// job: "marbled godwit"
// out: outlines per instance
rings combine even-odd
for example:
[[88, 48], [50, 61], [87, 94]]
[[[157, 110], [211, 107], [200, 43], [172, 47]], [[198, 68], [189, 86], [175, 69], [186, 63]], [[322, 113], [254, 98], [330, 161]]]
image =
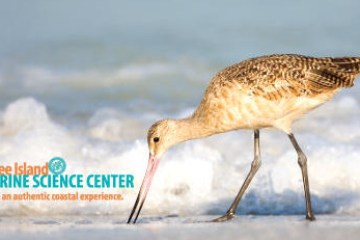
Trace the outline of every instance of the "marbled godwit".
[[296, 140], [291, 129], [292, 123], [304, 114], [331, 99], [341, 88], [353, 86], [354, 78], [360, 74], [360, 57], [327, 58], [316, 58], [297, 55], [270, 55], [247, 60], [226, 68], [215, 75], [210, 83], [200, 104], [196, 110], [190, 117], [183, 119], [165, 119], [157, 122], [149, 129], [147, 138], [149, 150], [149, 158], [147, 170], [138, 195], [128, 221], [130, 223], [137, 208], [138, 210], [133, 222], [136, 222], [143, 205], [153, 177], [163, 153], [170, 147], [176, 144], [187, 140], [204, 137], [228, 131], [242, 129], [254, 129], [254, 158], [249, 172], [235, 199], [224, 216], [213, 220], [219, 222], [231, 219], [235, 216], [236, 209], [244, 193], [261, 164], [260, 151], [260, 139], [259, 128], [273, 127], [283, 131], [287, 134], [298, 155], [298, 163], [301, 169], [305, 195], [306, 209], [306, 219], [315, 220], [312, 209], [307, 170], [307, 159]]

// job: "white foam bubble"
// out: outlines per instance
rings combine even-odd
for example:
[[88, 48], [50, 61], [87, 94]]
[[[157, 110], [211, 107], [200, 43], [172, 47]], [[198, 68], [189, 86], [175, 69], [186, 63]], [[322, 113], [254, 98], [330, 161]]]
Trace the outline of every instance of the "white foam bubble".
[[1, 132], [4, 138], [4, 144], [6, 147], [2, 148], [1, 154], [4, 162], [9, 163], [18, 161], [23, 162], [36, 163], [36, 162], [48, 160], [52, 157], [60, 155], [72, 156], [76, 156], [77, 138], [73, 136], [63, 127], [52, 121], [47, 112], [45, 105], [32, 98], [23, 98], [9, 104], [4, 112], [2, 121]]
[[[90, 203], [78, 201], [71, 204], [64, 202], [6, 202], [0, 206], [0, 213], [43, 214], [128, 214], [132, 206], [143, 178], [147, 163], [146, 128], [155, 117], [145, 113], [142, 118], [138, 117], [136, 124], [130, 123], [135, 119], [113, 108], [98, 109], [83, 127], [75, 130], [59, 124], [50, 116], [44, 104], [32, 98], [24, 98], [11, 103], [3, 110], [1, 132], [0, 157], [3, 163], [21, 162], [42, 163], [54, 156], [61, 156], [66, 159], [69, 173], [129, 173], [135, 175], [135, 189], [121, 189], [110, 191], [123, 193], [126, 200], [119, 202], [98, 201]], [[211, 213], [219, 214], [225, 212], [237, 193], [250, 168], [253, 152], [251, 131], [240, 131], [223, 134], [200, 140], [188, 142], [172, 148], [162, 159], [147, 200], [144, 206], [143, 214], [181, 214], [185, 215]], [[357, 101], [350, 97], [341, 97], [332, 102], [330, 109], [324, 106], [315, 113], [296, 124], [295, 132], [299, 142], [308, 157], [310, 184], [315, 212], [320, 213], [345, 213], [360, 214], [360, 180], [358, 172], [360, 168], [359, 124], [355, 115], [359, 110]], [[276, 214], [302, 214], [304, 210], [304, 196], [300, 169], [297, 163], [297, 155], [284, 133], [266, 130], [261, 132], [262, 159], [263, 163], [240, 204], [239, 211], [245, 213]], [[192, 109], [176, 114], [176, 116], [186, 116]], [[84, 189], [79, 192], [98, 192], [94, 189]], [[127, 138], [132, 131], [137, 133], [137, 137]], [[330, 113], [331, 108], [337, 108], [337, 114]], [[4, 189], [4, 192], [16, 192], [16, 189]], [[57, 192], [69, 192], [65, 189], [56, 189]], [[324, 120], [328, 115], [331, 115], [331, 120]]]
[[95, 138], [103, 140], [112, 141], [127, 140], [125, 141], [133, 140], [137, 138], [145, 135], [144, 133], [146, 129], [142, 126], [143, 122], [139, 119], [133, 116], [127, 115], [115, 109], [111, 108], [103, 108], [96, 111], [90, 119], [89, 122], [89, 131], [88, 129], [89, 136]]
[[15, 134], [22, 131], [31, 129], [40, 128], [47, 126], [51, 123], [50, 122], [45, 105], [39, 102], [32, 98], [24, 98], [16, 101], [8, 105], [3, 115], [3, 132], [11, 134]]

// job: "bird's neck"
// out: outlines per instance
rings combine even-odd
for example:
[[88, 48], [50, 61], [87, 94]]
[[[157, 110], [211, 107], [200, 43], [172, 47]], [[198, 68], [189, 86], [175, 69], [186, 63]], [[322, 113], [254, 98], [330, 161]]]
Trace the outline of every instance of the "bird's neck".
[[187, 118], [175, 120], [176, 121], [178, 137], [179, 142], [187, 141], [188, 140], [206, 137], [211, 135], [215, 133], [213, 129], [209, 129], [209, 127], [204, 124], [197, 119], [197, 118], [193, 116]]

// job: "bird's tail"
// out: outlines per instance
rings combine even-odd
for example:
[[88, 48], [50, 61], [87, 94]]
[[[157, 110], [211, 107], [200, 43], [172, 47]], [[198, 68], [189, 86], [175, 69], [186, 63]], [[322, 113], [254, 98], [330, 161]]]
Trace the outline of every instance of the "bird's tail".
[[347, 73], [354, 74], [360, 74], [360, 57], [346, 57], [342, 58], [332, 58], [332, 63], [335, 64], [338, 69], [339, 70]]
[[337, 72], [338, 72], [342, 75], [344, 75], [345, 79], [348, 79], [343, 83], [345, 87], [349, 87], [353, 86], [355, 78], [360, 75], [360, 57], [344, 57], [340, 58], [332, 58], [331, 61], [333, 65], [334, 63]]

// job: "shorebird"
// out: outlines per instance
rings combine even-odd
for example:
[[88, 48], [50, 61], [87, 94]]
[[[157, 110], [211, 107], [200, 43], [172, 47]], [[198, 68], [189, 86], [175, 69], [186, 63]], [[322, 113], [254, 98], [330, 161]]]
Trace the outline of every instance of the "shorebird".
[[149, 150], [149, 157], [147, 169], [135, 203], [128, 220], [130, 224], [136, 210], [138, 210], [132, 223], [136, 222], [142, 208], [161, 157], [166, 150], [174, 145], [187, 140], [206, 137], [214, 134], [241, 129], [254, 129], [254, 159], [251, 164], [251, 168], [236, 197], [225, 215], [212, 221], [219, 222], [230, 220], [235, 216], [237, 207], [243, 195], [261, 164], [260, 151], [260, 129], [271, 127], [278, 129], [287, 134], [298, 155], [298, 163], [301, 169], [305, 195], [306, 211], [306, 219], [315, 220], [311, 204], [307, 167], [307, 158], [298, 143], [292, 131], [292, 123], [307, 112], [330, 100], [341, 88], [352, 87], [355, 79], [360, 73], [360, 57], [318, 58], [292, 54], [283, 54], [258, 57], [246, 60], [228, 67], [217, 73], [210, 82], [198, 107], [192, 115], [183, 119], [167, 119], [161, 120], [152, 125], [148, 132], [147, 139]]

